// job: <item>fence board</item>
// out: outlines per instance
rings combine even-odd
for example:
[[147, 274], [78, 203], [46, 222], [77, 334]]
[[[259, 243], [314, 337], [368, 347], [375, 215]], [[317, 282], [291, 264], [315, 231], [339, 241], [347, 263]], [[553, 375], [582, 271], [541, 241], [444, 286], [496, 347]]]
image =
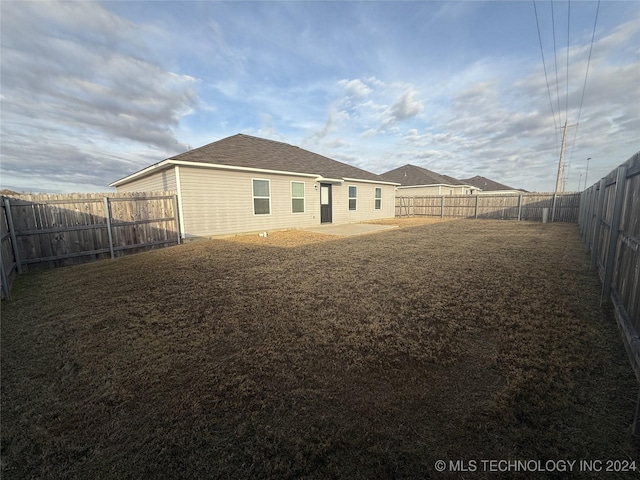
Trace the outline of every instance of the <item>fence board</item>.
[[9, 293], [13, 275], [24, 267], [25, 272], [70, 265], [109, 257], [118, 256], [180, 242], [179, 224], [175, 207], [177, 203], [173, 192], [143, 193], [21, 195], [2, 197], [2, 214], [0, 218], [2, 229], [1, 240], [3, 293]]
[[[640, 331], [640, 151], [626, 162], [589, 188], [583, 193], [580, 205], [580, 230], [591, 255], [593, 268], [597, 267], [599, 275], [603, 282], [603, 296], [605, 301], [610, 301], [614, 307], [614, 311], [630, 361], [639, 382], [640, 382], [640, 341], [638, 335]], [[640, 433], [640, 419], [637, 415], [633, 427], [635, 433]], [[637, 410], [640, 411], [640, 396]]]
[[550, 217], [550, 221], [561, 222], [577, 222], [580, 202], [580, 194], [576, 193], [565, 194], [543, 193], [537, 193], [531, 194], [524, 193], [511, 195], [475, 195], [427, 196], [396, 197], [396, 217], [430, 216], [465, 218], [512, 219], [517, 220], [542, 221], [543, 208], [554, 209], [554, 214]]
[[4, 199], [0, 199], [0, 268], [1, 298], [11, 299], [10, 293], [14, 278], [18, 271], [18, 266], [16, 260], [14, 251], [15, 245], [12, 234], [9, 229], [9, 224], [7, 216], [6, 203]]

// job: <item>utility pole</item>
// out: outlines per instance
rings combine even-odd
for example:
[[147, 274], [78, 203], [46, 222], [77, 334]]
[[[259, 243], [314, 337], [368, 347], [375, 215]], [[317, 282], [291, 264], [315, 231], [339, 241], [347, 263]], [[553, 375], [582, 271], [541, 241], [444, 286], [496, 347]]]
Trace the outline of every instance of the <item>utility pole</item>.
[[566, 119], [563, 128], [563, 134], [561, 148], [560, 157], [558, 166], [558, 170], [556, 183], [555, 192], [558, 193], [563, 190], [562, 184], [563, 170], [563, 161], [566, 142], [566, 132], [568, 127], [572, 127], [577, 125], [567, 125], [567, 121]]

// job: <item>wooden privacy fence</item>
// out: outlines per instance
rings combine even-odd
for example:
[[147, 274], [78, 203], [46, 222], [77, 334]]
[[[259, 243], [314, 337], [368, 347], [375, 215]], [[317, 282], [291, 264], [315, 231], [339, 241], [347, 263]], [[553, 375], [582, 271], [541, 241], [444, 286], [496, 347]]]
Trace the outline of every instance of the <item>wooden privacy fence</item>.
[[549, 222], [577, 222], [580, 199], [580, 193], [557, 194], [553, 193], [523, 193], [521, 194], [487, 195], [416, 196], [396, 197], [396, 217], [417, 217], [422, 216], [497, 219], [505, 219], [539, 221], [543, 219], [543, 212], [546, 208]]
[[[581, 234], [591, 254], [591, 268], [597, 268], [603, 285], [602, 298], [606, 301], [611, 301], [629, 358], [637, 378], [640, 383], [640, 186], [640, 151], [628, 160], [582, 193], [579, 214], [579, 226]], [[640, 392], [639, 394], [634, 425], [634, 433], [640, 433]]]
[[10, 298], [11, 285], [16, 274], [26, 272], [87, 262], [103, 258], [112, 258], [149, 249], [180, 243], [180, 232], [176, 194], [172, 192], [153, 192], [149, 193], [31, 195], [1, 197], [2, 209], [0, 220], [1, 233], [2, 273], [2, 293], [5, 298]]
[[2, 298], [10, 298], [10, 291], [14, 278], [18, 271], [18, 265], [16, 261], [14, 252], [15, 238], [12, 238], [12, 234], [9, 229], [8, 215], [6, 207], [2, 197], [0, 197], [0, 253], [1, 257], [0, 262], [0, 276]]

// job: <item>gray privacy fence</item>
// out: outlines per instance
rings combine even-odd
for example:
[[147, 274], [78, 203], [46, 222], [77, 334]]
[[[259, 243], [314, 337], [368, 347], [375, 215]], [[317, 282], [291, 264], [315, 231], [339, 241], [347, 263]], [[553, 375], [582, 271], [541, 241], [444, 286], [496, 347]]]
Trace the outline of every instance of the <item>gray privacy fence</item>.
[[[637, 378], [640, 383], [640, 267], [640, 151], [599, 181], [582, 192], [579, 215], [579, 224], [580, 232], [591, 255], [591, 269], [597, 268], [603, 285], [602, 298], [606, 301], [611, 301], [629, 358]], [[634, 422], [634, 433], [640, 433], [640, 392]]]
[[151, 249], [180, 243], [180, 234], [177, 201], [174, 191], [145, 193], [31, 195], [24, 195], [0, 197], [0, 239], [2, 296], [9, 299], [11, 287], [16, 274], [86, 262], [104, 258], [112, 258]]
[[547, 220], [551, 222], [577, 222], [580, 199], [580, 193], [523, 193], [521, 194], [487, 195], [415, 196], [402, 196], [396, 197], [396, 217], [442, 217], [501, 219], [542, 221], [546, 209]]

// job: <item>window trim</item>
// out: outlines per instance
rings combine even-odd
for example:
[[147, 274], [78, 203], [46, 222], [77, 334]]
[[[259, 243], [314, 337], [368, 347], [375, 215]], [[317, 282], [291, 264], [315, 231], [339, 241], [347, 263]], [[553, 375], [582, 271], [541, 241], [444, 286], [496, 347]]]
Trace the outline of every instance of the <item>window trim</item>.
[[[375, 187], [374, 192], [374, 210], [381, 210], [382, 208], [382, 187]], [[378, 192], [380, 193], [379, 197], [377, 196]]]
[[[357, 185], [348, 185], [347, 193], [348, 195], [348, 210], [351, 211], [357, 211], [357, 203], [358, 203], [357, 199], [358, 191], [357, 193], [358, 188]], [[351, 197], [350, 195], [351, 187], [355, 188], [355, 197]], [[355, 200], [355, 208], [352, 209], [350, 203], [351, 205], [351, 200]]]
[[[264, 178], [251, 178], [252, 194], [252, 207], [254, 216], [268, 216], [272, 214], [271, 190], [271, 180]], [[254, 181], [264, 181], [268, 182], [269, 190], [269, 196], [256, 196], [254, 189]], [[255, 199], [264, 199], [266, 198], [269, 202], [269, 213], [256, 213], [255, 204]]]
[[[303, 181], [293, 181], [293, 179], [290, 183], [291, 210], [291, 214], [297, 215], [298, 214], [302, 214], [306, 213], [306, 183]], [[293, 183], [302, 184], [303, 188], [303, 197], [295, 197], [293, 194]], [[293, 200], [300, 200], [300, 198], [303, 202], [303, 208], [301, 212], [293, 212]]]

